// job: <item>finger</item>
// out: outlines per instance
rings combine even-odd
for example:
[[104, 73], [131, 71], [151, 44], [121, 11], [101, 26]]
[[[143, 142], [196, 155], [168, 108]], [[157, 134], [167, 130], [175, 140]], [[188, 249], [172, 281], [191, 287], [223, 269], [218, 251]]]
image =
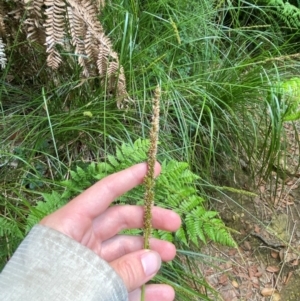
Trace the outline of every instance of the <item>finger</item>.
[[[173, 301], [175, 297], [175, 293], [173, 288], [171, 286], [163, 284], [149, 284], [151, 285], [146, 285], [145, 296], [145, 300], [148, 301], [158, 301], [156, 300], [163, 301]], [[129, 301], [140, 301], [141, 299], [141, 289], [139, 288], [129, 294]]]
[[[109, 239], [119, 233], [121, 230], [128, 229], [142, 228], [144, 221], [144, 206], [124, 205], [121, 206], [114, 206], [107, 209], [103, 214], [96, 218], [93, 222], [93, 228], [95, 233], [98, 238], [102, 241]], [[180, 227], [181, 221], [179, 215], [173, 211], [159, 207], [152, 207], [152, 227], [158, 229], [168, 231], [176, 231]], [[103, 231], [103, 229], [107, 229], [107, 231]]]
[[[127, 254], [143, 249], [144, 242], [144, 238], [140, 236], [118, 235], [102, 243], [101, 257], [106, 261], [110, 262]], [[151, 238], [150, 241], [150, 249], [157, 252], [160, 256], [163, 261], [169, 261], [173, 260], [176, 255], [176, 248], [172, 243], [164, 241], [159, 239]]]
[[141, 250], [136, 252], [128, 254], [110, 263], [112, 267], [119, 275], [123, 280], [127, 288], [128, 292], [131, 292], [150, 280], [158, 271], [161, 265], [161, 259], [158, 253], [153, 251], [147, 250]]
[[[70, 202], [66, 207], [70, 210], [81, 215], [81, 216], [88, 217], [92, 219], [96, 217], [104, 211], [114, 200], [116, 198], [142, 183], [147, 171], [147, 163], [140, 163], [117, 173], [111, 175], [103, 179], [92, 186]], [[157, 176], [160, 172], [161, 168], [158, 162], [156, 162], [155, 169], [155, 175]]]

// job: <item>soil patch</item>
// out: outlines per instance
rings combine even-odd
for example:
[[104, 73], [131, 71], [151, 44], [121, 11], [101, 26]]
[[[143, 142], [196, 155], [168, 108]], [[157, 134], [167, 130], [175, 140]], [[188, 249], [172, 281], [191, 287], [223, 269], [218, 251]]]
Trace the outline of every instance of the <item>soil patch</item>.
[[[300, 301], [300, 295], [300, 182], [300, 177], [298, 173], [299, 163], [299, 136], [294, 124], [285, 124], [287, 152], [282, 153], [268, 180], [264, 181], [256, 180], [255, 187], [256, 197], [252, 197], [236, 194], [229, 195], [227, 199], [220, 198], [216, 208], [227, 226], [239, 232], [233, 235], [238, 244], [238, 249], [222, 247], [212, 244], [205, 247], [201, 252], [212, 257], [211, 263], [209, 260], [202, 264], [202, 270], [205, 278], [212, 287], [220, 293], [220, 300], [229, 301]], [[251, 181], [245, 169], [234, 175], [236, 187], [240, 189], [249, 189], [248, 185]], [[216, 264], [216, 258], [220, 258], [220, 264]], [[211, 296], [212, 300], [216, 298]]]

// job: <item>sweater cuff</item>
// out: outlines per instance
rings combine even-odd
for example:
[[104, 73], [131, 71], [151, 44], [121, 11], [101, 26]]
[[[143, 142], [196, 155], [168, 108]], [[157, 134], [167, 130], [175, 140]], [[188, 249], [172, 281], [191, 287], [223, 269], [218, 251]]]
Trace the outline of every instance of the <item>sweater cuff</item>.
[[122, 280], [109, 264], [91, 250], [65, 235], [53, 229], [40, 225], [36, 225], [29, 233], [5, 267], [0, 276], [0, 283], [2, 300], [31, 300], [48, 301], [52, 300], [85, 301], [123, 301], [128, 300], [128, 294], [125, 286]]

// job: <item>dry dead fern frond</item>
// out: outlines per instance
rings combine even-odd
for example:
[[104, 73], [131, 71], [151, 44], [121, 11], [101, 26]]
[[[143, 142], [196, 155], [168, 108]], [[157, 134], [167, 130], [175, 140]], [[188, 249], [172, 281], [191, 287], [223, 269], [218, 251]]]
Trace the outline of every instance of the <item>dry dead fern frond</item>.
[[[47, 65], [54, 69], [58, 68], [62, 60], [59, 51], [59, 47], [65, 49], [68, 47], [67, 32], [71, 35], [70, 43], [74, 46], [78, 62], [82, 68], [82, 72], [85, 77], [100, 76], [101, 83], [105, 88], [108, 94], [114, 94], [117, 99], [117, 103], [118, 107], [123, 107], [123, 101], [129, 101], [130, 99], [126, 90], [126, 82], [123, 67], [120, 65], [118, 55], [113, 49], [111, 40], [106, 36], [103, 28], [98, 18], [99, 13], [102, 11], [105, 5], [105, 0], [22, 0], [27, 14], [27, 18], [25, 22], [27, 37], [42, 44], [46, 45], [47, 59]], [[40, 35], [42, 29], [44, 36]], [[43, 38], [44, 42], [40, 42]], [[44, 6], [46, 8], [43, 12]]]
[[54, 69], [58, 68], [61, 62], [61, 57], [59, 53], [56, 49], [56, 45], [63, 45], [64, 41], [65, 27], [64, 18], [66, 10], [66, 6], [64, 0], [46, 0], [44, 3], [47, 7], [46, 11], [45, 9], [46, 20], [44, 25], [46, 30], [46, 51], [48, 54], [47, 60], [47, 64]]
[[105, 6], [105, 0], [94, 0], [95, 4], [96, 2], [96, 7], [98, 11], [98, 13], [101, 13], [102, 10]]
[[0, 38], [0, 65], [1, 69], [4, 69], [6, 66], [7, 60], [5, 52], [5, 45], [1, 37]]
[[42, 7], [44, 3], [44, 0], [23, 0], [25, 9], [27, 13], [27, 17], [25, 21], [24, 22], [25, 26], [27, 26], [26, 30], [27, 34], [27, 38], [34, 42], [39, 42], [40, 44], [44, 44], [45, 38], [45, 33], [43, 25], [44, 21], [43, 12]]
[[124, 73], [124, 69], [120, 66], [117, 53], [113, 50], [111, 41], [105, 34], [102, 26], [97, 17], [97, 11], [94, 5], [88, 0], [82, 0], [80, 4], [74, 0], [69, 0], [69, 2], [73, 11], [72, 14], [83, 21], [86, 25], [86, 35], [84, 39], [85, 51], [88, 58], [97, 66], [99, 74], [100, 75], [102, 84], [106, 86], [107, 91], [109, 94], [114, 92], [117, 98], [117, 103], [118, 107], [122, 107], [123, 100], [128, 101], [129, 97], [126, 88], [126, 82]]
[[78, 62], [81, 67], [82, 67], [82, 71], [84, 76], [87, 77], [91, 76], [91, 71], [88, 69], [90, 69], [88, 65], [88, 60], [85, 49], [84, 37], [86, 36], [86, 26], [84, 21], [75, 14], [73, 12], [72, 8], [68, 7], [67, 10], [68, 17], [69, 23], [69, 31], [71, 35], [71, 42], [72, 44], [75, 48], [75, 54], [78, 58]]
[[6, 35], [6, 30], [4, 20], [4, 14], [5, 16], [4, 10], [1, 4], [0, 6], [0, 65], [1, 69], [4, 69], [6, 66], [7, 60], [5, 52], [5, 45], [3, 41], [3, 39]]
[[6, 33], [6, 30], [4, 20], [4, 12], [2, 7], [0, 5], [0, 37], [3, 37], [1, 38], [5, 37]]

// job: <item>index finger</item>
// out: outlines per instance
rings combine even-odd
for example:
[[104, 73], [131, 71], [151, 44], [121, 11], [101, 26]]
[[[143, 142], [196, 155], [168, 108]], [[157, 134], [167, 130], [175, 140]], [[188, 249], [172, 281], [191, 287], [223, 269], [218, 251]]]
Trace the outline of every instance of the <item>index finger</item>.
[[[68, 205], [69, 209], [83, 216], [93, 219], [99, 215], [106, 210], [113, 201], [118, 197], [142, 183], [145, 176], [147, 172], [147, 163], [140, 163], [124, 170], [111, 175], [101, 180], [82, 193], [71, 201]], [[155, 168], [155, 175], [157, 176], [160, 172], [161, 168], [159, 163], [156, 161]]]

